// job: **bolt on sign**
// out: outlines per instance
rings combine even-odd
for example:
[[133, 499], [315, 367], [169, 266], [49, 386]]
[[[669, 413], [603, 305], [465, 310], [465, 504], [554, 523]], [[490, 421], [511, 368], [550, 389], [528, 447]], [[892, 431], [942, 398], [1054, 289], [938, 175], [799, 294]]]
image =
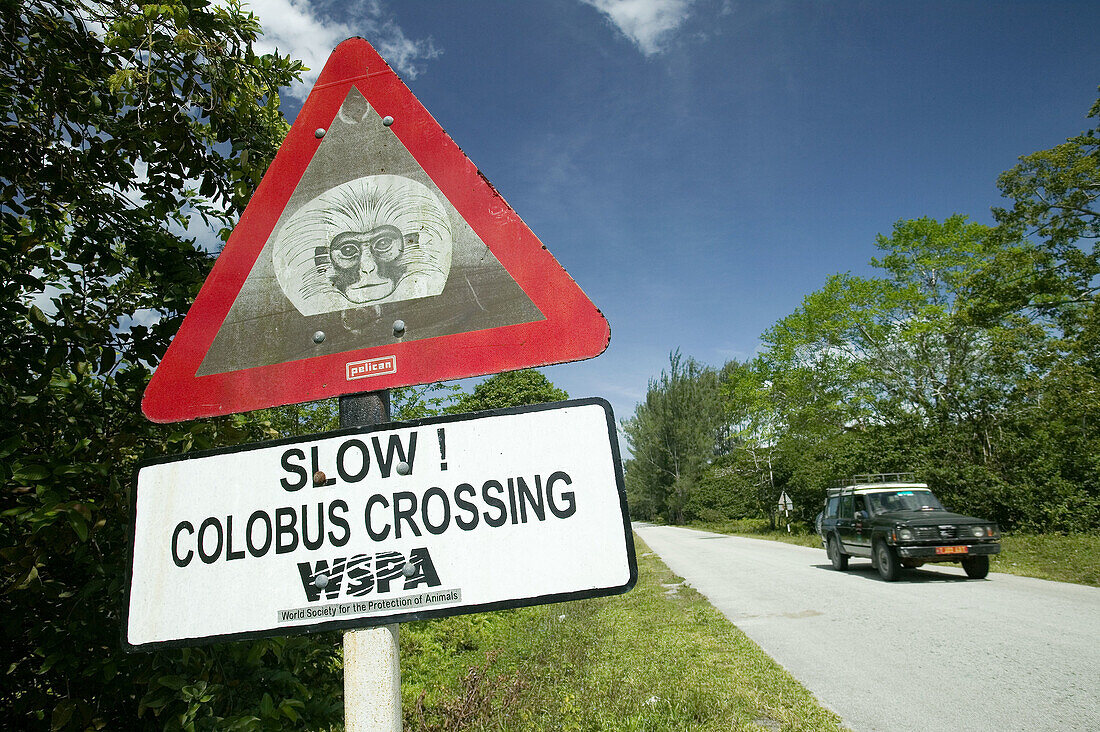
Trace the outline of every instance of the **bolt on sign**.
[[623, 593], [635, 585], [637, 572], [614, 420], [608, 402], [593, 398], [343, 430], [151, 461], [139, 467], [133, 497], [134, 523], [123, 644], [128, 650], [389, 624], [403, 621]]
[[606, 319], [482, 174], [367, 42], [353, 37], [335, 49], [149, 384], [141, 408], [152, 421], [166, 422], [220, 415], [341, 395], [501, 372], [593, 357], [606, 349], [611, 334]]

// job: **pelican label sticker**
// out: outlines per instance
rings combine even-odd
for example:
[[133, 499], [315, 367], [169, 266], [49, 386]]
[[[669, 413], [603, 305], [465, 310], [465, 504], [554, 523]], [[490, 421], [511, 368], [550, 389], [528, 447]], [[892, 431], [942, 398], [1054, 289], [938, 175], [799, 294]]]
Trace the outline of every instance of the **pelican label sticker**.
[[346, 363], [346, 380], [352, 380], [385, 374], [397, 373], [397, 364], [395, 356], [382, 357]]

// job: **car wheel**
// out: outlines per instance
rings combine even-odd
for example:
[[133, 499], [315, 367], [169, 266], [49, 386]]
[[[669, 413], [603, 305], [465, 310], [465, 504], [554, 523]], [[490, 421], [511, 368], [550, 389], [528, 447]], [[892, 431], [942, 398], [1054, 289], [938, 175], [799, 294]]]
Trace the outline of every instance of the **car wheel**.
[[894, 549], [885, 543], [880, 541], [876, 546], [875, 555], [876, 563], [878, 571], [882, 579], [889, 582], [895, 581], [898, 577], [900, 573], [900, 565]]
[[989, 556], [976, 556], [963, 559], [961, 562], [964, 570], [969, 578], [976, 579], [983, 579], [989, 574]]
[[849, 556], [841, 552], [837, 540], [835, 536], [830, 536], [827, 543], [827, 553], [834, 569], [842, 572], [848, 568]]

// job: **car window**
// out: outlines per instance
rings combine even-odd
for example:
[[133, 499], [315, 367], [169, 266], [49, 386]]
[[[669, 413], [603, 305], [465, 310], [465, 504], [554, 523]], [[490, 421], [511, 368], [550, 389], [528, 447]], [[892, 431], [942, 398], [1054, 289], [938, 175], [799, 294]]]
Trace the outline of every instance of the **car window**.
[[836, 518], [839, 504], [839, 496], [834, 496], [829, 498], [827, 504], [825, 512], [825, 516], [829, 518]]
[[853, 498], [851, 494], [848, 494], [841, 497], [839, 512], [838, 516], [844, 518], [851, 518], [853, 515]]
[[925, 490], [917, 490], [913, 491], [900, 491], [895, 495], [904, 510], [944, 510], [944, 508], [931, 491]]
[[863, 495], [856, 495], [855, 498], [855, 511], [857, 512], [862, 511], [866, 512], [867, 508], [865, 498]]
[[918, 490], [903, 490], [870, 494], [867, 497], [871, 507], [871, 512], [875, 514], [894, 511], [945, 510], [932, 492], [926, 489]]
[[870, 513], [876, 515], [890, 511], [897, 510], [896, 505], [896, 499], [892, 493], [876, 493], [872, 494], [868, 494], [867, 497]]

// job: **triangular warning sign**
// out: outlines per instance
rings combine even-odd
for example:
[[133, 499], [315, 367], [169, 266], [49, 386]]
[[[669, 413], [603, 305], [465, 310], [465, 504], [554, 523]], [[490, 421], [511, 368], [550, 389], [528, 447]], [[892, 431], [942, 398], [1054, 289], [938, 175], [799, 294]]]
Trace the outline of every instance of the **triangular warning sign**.
[[609, 323], [505, 201], [365, 39], [352, 38], [337, 46], [152, 378], [143, 398], [142, 411], [154, 422], [168, 422], [234, 413], [352, 393], [475, 376], [594, 357], [607, 348]]

